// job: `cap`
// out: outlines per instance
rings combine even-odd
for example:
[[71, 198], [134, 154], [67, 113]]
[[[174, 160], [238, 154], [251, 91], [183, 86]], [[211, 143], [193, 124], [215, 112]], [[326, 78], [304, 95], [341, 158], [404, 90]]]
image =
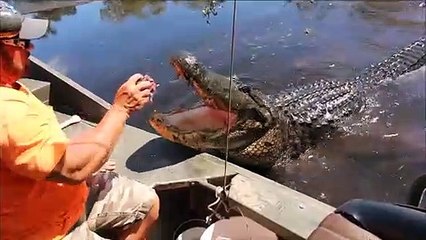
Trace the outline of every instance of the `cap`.
[[4, 1], [0, 1], [0, 39], [5, 38], [19, 37], [20, 39], [29, 40], [36, 39], [40, 38], [46, 34], [48, 27], [49, 21], [45, 19], [36, 19], [23, 16], [11, 5]]

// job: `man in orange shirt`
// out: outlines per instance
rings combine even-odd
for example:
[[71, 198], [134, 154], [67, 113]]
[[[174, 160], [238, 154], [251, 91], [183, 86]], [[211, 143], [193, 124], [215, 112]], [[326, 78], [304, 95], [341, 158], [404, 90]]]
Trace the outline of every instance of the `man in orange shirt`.
[[142, 184], [111, 172], [99, 171], [107, 161], [117, 141], [130, 114], [142, 108], [149, 100], [150, 96], [155, 90], [155, 83], [148, 75], [134, 74], [118, 89], [112, 106], [97, 126], [69, 140], [60, 127], [52, 109], [41, 102], [24, 86], [16, 81], [24, 74], [32, 46], [30, 40], [43, 36], [47, 29], [48, 21], [25, 18], [11, 6], [0, 0], [0, 164], [0, 239], [31, 239], [35, 240], [60, 239], [104, 239], [106, 235], [116, 239], [146, 239], [148, 231], [159, 215], [159, 200], [154, 190]]

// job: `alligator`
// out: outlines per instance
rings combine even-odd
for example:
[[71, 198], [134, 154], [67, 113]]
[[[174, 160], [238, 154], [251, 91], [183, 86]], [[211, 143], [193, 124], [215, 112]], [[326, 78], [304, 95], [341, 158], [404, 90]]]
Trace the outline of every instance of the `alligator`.
[[342, 123], [365, 107], [367, 96], [384, 84], [393, 81], [404, 74], [418, 69], [426, 64], [426, 38], [423, 36], [377, 64], [371, 65], [354, 78], [341, 81], [335, 80], [322, 80], [302, 86], [293, 87], [272, 95], [266, 95], [256, 88], [244, 83], [236, 76], [231, 78], [217, 73], [208, 69], [191, 53], [184, 51], [171, 57], [170, 63], [176, 72], [178, 78], [183, 79], [191, 86], [202, 100], [202, 104], [197, 104], [187, 109], [181, 109], [164, 113], [154, 112], [149, 119], [149, 123], [157, 133], [167, 140], [204, 152], [223, 155], [228, 148], [228, 159], [241, 166], [255, 168], [272, 168], [277, 161], [285, 162], [296, 159], [310, 147], [314, 146], [325, 137], [341, 129]]

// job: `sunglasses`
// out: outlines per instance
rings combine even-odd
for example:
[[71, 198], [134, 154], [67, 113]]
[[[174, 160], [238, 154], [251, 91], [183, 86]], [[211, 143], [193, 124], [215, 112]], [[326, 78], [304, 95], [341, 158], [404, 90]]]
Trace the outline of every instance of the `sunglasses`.
[[22, 48], [26, 50], [30, 50], [32, 47], [32, 45], [29, 40], [24, 40], [16, 38], [12, 38], [14, 39], [6, 39], [0, 40], [0, 42], [6, 45], [18, 47]]

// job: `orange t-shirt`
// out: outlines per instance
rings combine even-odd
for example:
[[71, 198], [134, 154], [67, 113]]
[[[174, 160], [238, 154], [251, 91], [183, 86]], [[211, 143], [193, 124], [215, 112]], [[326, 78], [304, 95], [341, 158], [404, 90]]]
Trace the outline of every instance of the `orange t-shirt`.
[[66, 136], [60, 127], [52, 108], [44, 104], [40, 101], [24, 87], [19, 90], [4, 87], [0, 87], [0, 199], [0, 239], [29, 239], [36, 240], [61, 239], [77, 221], [83, 212], [88, 193], [88, 189], [85, 183], [77, 185], [69, 185], [44, 180], [61, 158], [65, 151], [68, 141]]

